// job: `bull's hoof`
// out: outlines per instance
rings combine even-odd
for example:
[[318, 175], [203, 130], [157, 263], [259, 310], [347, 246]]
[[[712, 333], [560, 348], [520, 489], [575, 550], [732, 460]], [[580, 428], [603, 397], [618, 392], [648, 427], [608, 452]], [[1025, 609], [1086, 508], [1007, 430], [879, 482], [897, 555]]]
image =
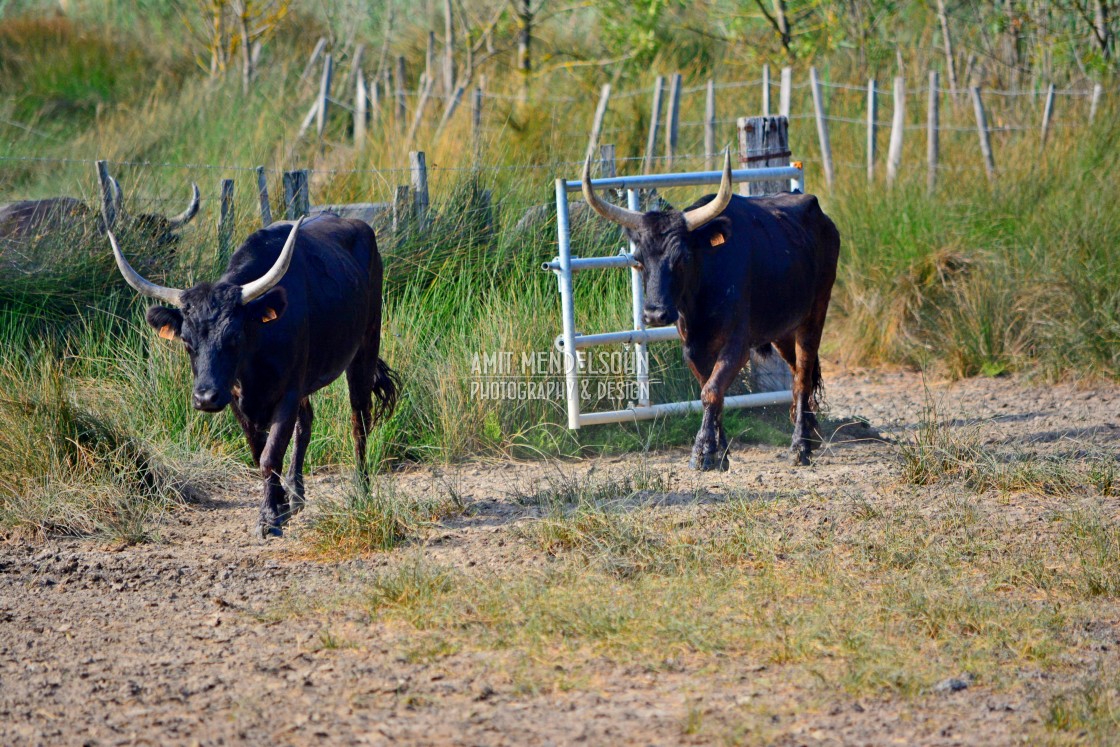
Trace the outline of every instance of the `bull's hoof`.
[[283, 536], [283, 532], [280, 526], [274, 523], [267, 523], [261, 520], [256, 526], [255, 531], [255, 535], [262, 539], [278, 538]]
[[811, 464], [810, 451], [808, 450], [795, 449], [791, 451], [791, 462], [792, 466], [808, 466]]
[[705, 454], [699, 455], [693, 454], [690, 459], [689, 466], [692, 469], [698, 471], [709, 471], [718, 470], [724, 472], [729, 471], [730, 463], [725, 451], [718, 454]]

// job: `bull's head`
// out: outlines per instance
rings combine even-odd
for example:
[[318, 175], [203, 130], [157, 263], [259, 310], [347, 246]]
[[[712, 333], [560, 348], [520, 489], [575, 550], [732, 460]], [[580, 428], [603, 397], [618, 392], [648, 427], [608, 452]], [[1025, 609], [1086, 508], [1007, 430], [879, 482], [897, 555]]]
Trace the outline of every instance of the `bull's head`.
[[125, 211], [121, 187], [115, 178], [109, 177], [112, 193], [104, 195], [102, 210], [103, 222], [107, 229], [119, 228], [123, 225], [141, 241], [149, 245], [159, 247], [176, 243], [179, 239], [177, 231], [191, 221], [198, 213], [200, 206], [200, 191], [196, 183], [191, 184], [192, 196], [186, 209], [178, 215], [170, 217], [158, 214], [147, 213], [131, 215]]
[[659, 326], [673, 324], [677, 318], [684, 291], [695, 284], [689, 282], [699, 272], [699, 258], [702, 253], [726, 242], [731, 237], [731, 220], [720, 215], [730, 202], [732, 194], [730, 152], [726, 151], [721, 188], [711, 201], [686, 211], [675, 210], [643, 212], [626, 209], [601, 200], [595, 195], [590, 178], [590, 157], [585, 164], [582, 181], [583, 194], [588, 204], [603, 217], [623, 227], [628, 237], [635, 245], [634, 257], [640, 265], [645, 297], [643, 315], [646, 325]]
[[222, 281], [213, 284], [202, 283], [185, 290], [161, 286], [147, 280], [132, 268], [124, 257], [112, 232], [108, 232], [117, 265], [126, 282], [143, 295], [168, 305], [152, 305], [146, 314], [147, 321], [164, 339], [181, 339], [190, 358], [194, 379], [192, 403], [197, 410], [219, 412], [230, 402], [234, 385], [244, 360], [255, 348], [260, 327], [281, 318], [287, 306], [287, 296], [284, 287], [275, 287], [287, 271], [295, 245], [302, 218], [294, 223], [276, 262], [261, 278], [243, 285]]

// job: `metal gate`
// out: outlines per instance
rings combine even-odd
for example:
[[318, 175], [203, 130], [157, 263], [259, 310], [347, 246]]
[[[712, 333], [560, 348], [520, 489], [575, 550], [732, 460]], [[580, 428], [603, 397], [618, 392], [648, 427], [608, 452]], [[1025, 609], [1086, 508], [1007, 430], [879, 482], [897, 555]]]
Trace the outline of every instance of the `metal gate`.
[[[634, 244], [613, 256], [581, 258], [571, 256], [568, 193], [581, 191], [582, 181], [557, 179], [555, 186], [559, 256], [543, 265], [543, 269], [555, 272], [558, 279], [562, 310], [562, 333], [555, 341], [556, 346], [564, 355], [568, 427], [574, 430], [586, 425], [654, 419], [661, 415], [702, 412], [702, 403], [698, 400], [653, 405], [650, 400], [647, 349], [649, 343], [679, 339], [677, 326], [646, 328], [642, 318], [644, 299], [640, 273], [633, 258]], [[637, 353], [635, 371], [639, 402], [621, 410], [585, 413], [580, 412], [580, 375], [577, 351], [594, 345], [633, 344]], [[572, 280], [573, 272], [601, 268], [630, 268], [631, 274], [633, 330], [590, 334], [576, 334]], [[628, 209], [639, 210], [639, 189], [719, 184], [723, 176], [722, 170], [593, 179], [591, 184], [598, 189], [626, 189]], [[733, 182], [741, 183], [780, 179], [790, 181], [791, 190], [804, 192], [804, 173], [800, 161], [785, 167], [733, 170]], [[732, 409], [788, 403], [793, 399], [789, 390], [732, 396], [725, 399], [723, 408]]]

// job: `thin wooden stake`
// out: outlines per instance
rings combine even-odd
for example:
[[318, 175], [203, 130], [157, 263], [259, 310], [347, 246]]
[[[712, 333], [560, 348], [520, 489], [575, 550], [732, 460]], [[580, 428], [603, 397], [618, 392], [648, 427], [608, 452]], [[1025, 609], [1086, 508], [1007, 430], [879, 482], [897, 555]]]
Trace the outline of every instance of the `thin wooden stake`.
[[779, 105], [779, 116], [784, 116], [788, 119], [790, 115], [790, 106], [792, 83], [792, 69], [789, 67], [783, 67], [781, 71]]
[[483, 91], [481, 87], [476, 87], [472, 94], [472, 139], [477, 150], [481, 142], [482, 136]]
[[397, 61], [397, 69], [395, 78], [397, 106], [398, 127], [403, 128], [407, 120], [407, 106], [405, 88], [405, 60], [404, 56], [398, 56]]
[[878, 104], [876, 84], [875, 78], [871, 78], [868, 82], [867, 93], [867, 178], [869, 183], [874, 181], [875, 164], [877, 148], [877, 130]]
[[355, 74], [355, 104], [354, 109], [353, 132], [355, 146], [359, 148], [364, 146], [366, 137], [367, 113], [367, 93], [365, 80], [363, 72], [359, 68]]
[[1094, 119], [1099, 108], [1099, 104], [1103, 90], [1102, 84], [1096, 83], [1093, 88], [1090, 105], [1089, 120], [1090, 124]]
[[223, 265], [228, 263], [231, 253], [234, 224], [234, 180], [224, 178], [221, 182], [220, 195], [220, 211], [218, 227], [218, 244], [219, 260]]
[[995, 177], [995, 167], [986, 116], [981, 96], [981, 90], [979, 86], [971, 86], [970, 93], [973, 103], [977, 126], [980, 148], [988, 178], [993, 181]]
[[768, 64], [762, 65], [762, 96], [761, 100], [762, 104], [762, 116], [770, 116], [770, 106], [771, 102], [770, 89], [770, 68]]
[[611, 84], [604, 84], [601, 89], [601, 95], [595, 113], [587, 149], [585, 153], [585, 160], [591, 158], [595, 150], [602, 128], [606, 113], [611, 92]]
[[319, 39], [310, 56], [306, 66], [300, 76], [299, 81], [300, 85], [309, 76], [320, 56], [323, 52], [327, 44], [327, 39], [324, 37]]
[[429, 206], [428, 178], [427, 174], [425, 153], [421, 151], [411, 151], [409, 155], [410, 161], [412, 188], [418, 229], [426, 231]]
[[666, 114], [666, 129], [665, 152], [666, 159], [665, 170], [671, 172], [679, 135], [679, 112], [682, 77], [680, 73], [674, 73], [670, 80], [669, 98]]
[[294, 220], [310, 212], [310, 203], [308, 185], [308, 170], [296, 170], [283, 173], [283, 182], [285, 197], [285, 215], [288, 220]]
[[271, 207], [269, 198], [266, 172], [264, 166], [259, 166], [255, 169], [257, 180], [257, 184], [259, 207], [262, 227], [266, 227], [272, 223]]
[[617, 174], [616, 167], [615, 146], [612, 144], [605, 144], [600, 146], [599, 151], [599, 178], [614, 178]]
[[823, 98], [817, 72], [815, 67], [810, 67], [810, 80], [818, 135], [826, 184], [830, 189], [833, 183], [833, 168], [828, 126], [825, 116]]
[[409, 216], [412, 211], [412, 201], [410, 198], [410, 188], [406, 185], [399, 185], [396, 188], [392, 205], [392, 231], [395, 235], [399, 235], [407, 231]]
[[643, 162], [643, 173], [648, 174], [652, 172], [660, 124], [665, 80], [663, 76], [657, 76], [654, 87], [649, 130]]
[[893, 110], [892, 125], [888, 150], [887, 171], [887, 186], [893, 185], [897, 178], [901, 162], [905, 122], [905, 82], [903, 76], [896, 76], [894, 80], [893, 93]]
[[412, 144], [421, 124], [425, 110], [435, 84], [434, 79], [424, 77], [416, 108], [411, 125], [406, 136], [406, 143], [410, 145]]
[[465, 86], [461, 83], [457, 85], [455, 90], [448, 102], [443, 115], [436, 131], [434, 139], [438, 140], [444, 129], [454, 115], [458, 107], [465, 92]]
[[929, 74], [929, 83], [927, 113], [927, 191], [931, 194], [935, 190], [939, 157], [939, 73], [932, 69]]
[[318, 107], [316, 115], [316, 124], [317, 134], [322, 137], [325, 127], [329, 104], [329, 95], [333, 71], [333, 64], [332, 55], [327, 54], [324, 59], [324, 65], [320, 85], [318, 101]]
[[704, 125], [705, 125], [704, 142], [706, 168], [710, 170], [715, 168], [716, 144], [716, 111], [715, 88], [714, 80], [709, 79], [707, 83]]
[[112, 229], [117, 217], [113, 186], [107, 167], [107, 162], [103, 160], [97, 160], [96, 165], [101, 194], [101, 208], [102, 218], [106, 229]]
[[1040, 138], [1040, 152], [1044, 149], [1047, 141], [1052, 120], [1055, 92], [1055, 85], [1052, 83], [1048, 85], [1043, 114]]

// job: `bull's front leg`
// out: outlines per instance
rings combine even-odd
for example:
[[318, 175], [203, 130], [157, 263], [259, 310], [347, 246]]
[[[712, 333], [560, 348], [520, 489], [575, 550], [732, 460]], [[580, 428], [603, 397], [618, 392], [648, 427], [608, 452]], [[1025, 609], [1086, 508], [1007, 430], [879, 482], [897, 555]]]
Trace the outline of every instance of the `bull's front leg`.
[[260, 460], [261, 475], [263, 480], [263, 494], [257, 528], [261, 536], [265, 538], [272, 536], [278, 537], [282, 535], [282, 524], [287, 520], [289, 512], [289, 503], [281, 478], [284, 458], [295, 427], [299, 400], [294, 394], [286, 397], [275, 409], [268, 435]]
[[730, 346], [721, 351], [711, 372], [701, 389], [701, 401], [703, 405], [703, 417], [701, 427], [695, 440], [690, 461], [690, 468], [703, 471], [717, 469], [727, 471], [730, 465], [728, 454], [729, 448], [722, 422], [722, 417], [725, 393], [745, 364], [745, 357], [740, 346]]

